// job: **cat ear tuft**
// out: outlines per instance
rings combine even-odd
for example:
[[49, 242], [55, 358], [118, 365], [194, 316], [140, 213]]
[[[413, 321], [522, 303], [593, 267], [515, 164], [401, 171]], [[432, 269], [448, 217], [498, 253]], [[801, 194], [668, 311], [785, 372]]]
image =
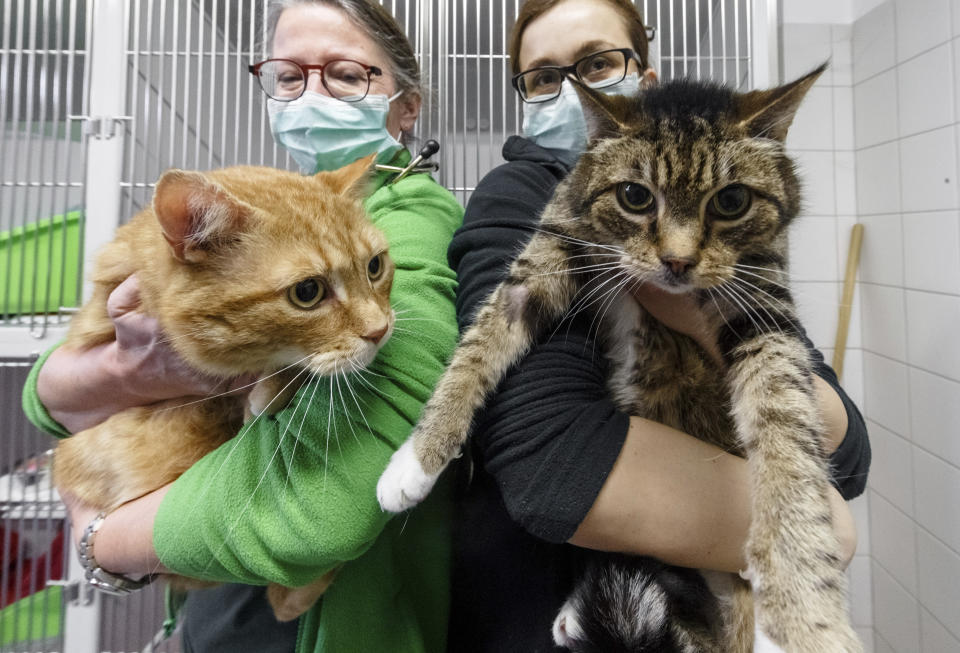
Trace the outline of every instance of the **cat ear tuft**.
[[771, 89], [754, 91], [736, 96], [735, 104], [737, 117], [740, 125], [752, 136], [774, 139], [783, 142], [801, 102], [809, 90], [828, 66], [826, 62], [803, 77], [787, 84]]
[[573, 80], [567, 80], [573, 84], [579, 97], [587, 127], [588, 140], [619, 137], [624, 133], [634, 100], [625, 96], [609, 95], [588, 87]]
[[366, 198], [377, 153], [373, 153], [341, 168], [333, 171], [326, 171], [318, 173], [315, 178], [321, 181], [337, 194], [347, 195], [359, 200]]
[[250, 209], [248, 205], [233, 197], [218, 184], [201, 173], [174, 169], [166, 172], [156, 184], [153, 200], [153, 209], [165, 238], [170, 246], [175, 257], [183, 263], [195, 263], [204, 260], [208, 253], [232, 239]]

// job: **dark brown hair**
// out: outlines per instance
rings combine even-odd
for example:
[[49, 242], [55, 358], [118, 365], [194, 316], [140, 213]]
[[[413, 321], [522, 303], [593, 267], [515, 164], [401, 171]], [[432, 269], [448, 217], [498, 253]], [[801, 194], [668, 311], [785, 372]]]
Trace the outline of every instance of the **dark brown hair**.
[[[529, 23], [566, 0], [526, 0], [519, 12], [511, 33], [508, 50], [512, 69], [514, 74], [521, 72], [519, 60], [520, 46], [523, 34]], [[639, 9], [629, 0], [593, 0], [597, 2], [605, 2], [621, 15], [625, 21], [632, 45], [641, 60], [641, 68], [645, 69], [649, 66], [648, 57], [648, 42], [646, 30]]]

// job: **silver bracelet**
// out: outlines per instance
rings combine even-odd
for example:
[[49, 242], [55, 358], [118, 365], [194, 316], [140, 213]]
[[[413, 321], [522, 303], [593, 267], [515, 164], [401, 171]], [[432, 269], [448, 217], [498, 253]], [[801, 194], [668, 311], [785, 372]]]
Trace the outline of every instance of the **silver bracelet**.
[[99, 590], [112, 595], [120, 596], [129, 594], [142, 588], [149, 584], [156, 578], [158, 574], [151, 574], [137, 580], [125, 576], [112, 573], [102, 568], [98, 563], [94, 555], [94, 545], [96, 535], [102, 525], [107, 514], [106, 512], [100, 512], [86, 527], [77, 546], [78, 556], [85, 571], [85, 578], [90, 585]]

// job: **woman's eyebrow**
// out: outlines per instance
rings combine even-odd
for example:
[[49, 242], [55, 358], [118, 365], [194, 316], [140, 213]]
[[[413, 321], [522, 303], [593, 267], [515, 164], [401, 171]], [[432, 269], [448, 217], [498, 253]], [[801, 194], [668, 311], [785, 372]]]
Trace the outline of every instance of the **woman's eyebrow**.
[[[598, 39], [583, 43], [575, 52], [572, 61], [576, 61], [583, 57], [594, 53], [600, 51], [617, 48], [618, 47], [607, 41]], [[548, 66], [560, 66], [553, 57], [548, 56], [536, 59], [527, 66], [525, 70]]]
[[581, 58], [597, 52], [616, 48], [617, 46], [607, 41], [598, 39], [584, 43], [577, 50], [574, 56], [575, 61]]

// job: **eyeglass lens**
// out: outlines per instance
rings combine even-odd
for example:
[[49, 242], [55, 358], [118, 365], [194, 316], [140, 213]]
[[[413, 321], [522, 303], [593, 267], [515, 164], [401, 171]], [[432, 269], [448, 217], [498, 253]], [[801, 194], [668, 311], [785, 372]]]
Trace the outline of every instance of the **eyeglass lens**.
[[[586, 85], [596, 88], [600, 88], [619, 82], [625, 77], [628, 60], [623, 51], [605, 51], [584, 57], [573, 64], [574, 72], [577, 78]], [[523, 99], [530, 102], [541, 102], [550, 100], [558, 96], [565, 74], [558, 68], [540, 68], [521, 73], [518, 79], [518, 87]]]
[[[321, 73], [323, 85], [332, 96], [338, 99], [349, 101], [357, 101], [366, 96], [369, 86], [369, 77], [367, 69], [357, 62], [345, 60], [334, 60], [326, 63]], [[306, 71], [295, 62], [282, 60], [267, 60], [260, 67], [259, 79], [262, 89], [269, 97], [279, 100], [288, 101], [301, 97], [306, 87]]]

